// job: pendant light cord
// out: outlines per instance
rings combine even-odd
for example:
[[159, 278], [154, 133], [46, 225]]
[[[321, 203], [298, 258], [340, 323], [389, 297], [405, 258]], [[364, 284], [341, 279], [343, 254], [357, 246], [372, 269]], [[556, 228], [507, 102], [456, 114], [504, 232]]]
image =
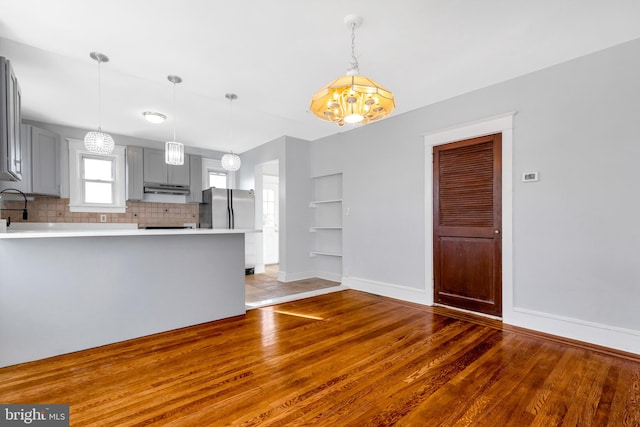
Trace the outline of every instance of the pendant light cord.
[[233, 141], [233, 111], [232, 107], [233, 103], [233, 97], [230, 97], [229, 103], [230, 105], [230, 109], [229, 107], [230, 113], [230, 141], [229, 141], [232, 145]]
[[98, 113], [98, 131], [101, 131], [101, 64], [102, 60], [98, 60]]
[[173, 141], [177, 141], [176, 136], [176, 87], [176, 82], [173, 82], [173, 107], [174, 111], [173, 130]]
[[351, 43], [352, 57], [353, 61], [352, 64], [353, 70], [355, 70], [359, 75], [359, 66], [357, 58], [355, 54], [355, 32], [356, 24], [355, 22], [351, 24]]

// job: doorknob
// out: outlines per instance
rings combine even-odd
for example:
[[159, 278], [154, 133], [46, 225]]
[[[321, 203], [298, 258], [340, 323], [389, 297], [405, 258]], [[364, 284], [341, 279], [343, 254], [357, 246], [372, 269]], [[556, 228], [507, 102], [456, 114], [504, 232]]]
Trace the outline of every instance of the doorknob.
[[495, 230], [494, 231], [495, 234], [500, 234], [500, 230], [497, 229]]

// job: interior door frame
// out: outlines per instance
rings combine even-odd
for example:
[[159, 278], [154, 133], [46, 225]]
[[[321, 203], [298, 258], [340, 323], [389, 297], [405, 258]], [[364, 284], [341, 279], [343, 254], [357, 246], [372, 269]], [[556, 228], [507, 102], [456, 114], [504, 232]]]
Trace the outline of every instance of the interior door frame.
[[425, 297], [427, 305], [434, 305], [434, 276], [433, 253], [433, 147], [450, 143], [497, 133], [502, 133], [502, 281], [502, 319], [505, 323], [509, 323], [513, 316], [513, 222], [512, 218], [513, 164], [513, 121], [516, 111], [435, 131], [424, 135], [425, 157]]

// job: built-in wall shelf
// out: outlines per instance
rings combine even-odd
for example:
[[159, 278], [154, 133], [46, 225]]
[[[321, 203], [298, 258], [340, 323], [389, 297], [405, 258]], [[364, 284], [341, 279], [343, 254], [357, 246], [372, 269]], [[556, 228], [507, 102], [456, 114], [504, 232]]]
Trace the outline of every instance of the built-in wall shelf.
[[337, 253], [325, 252], [315, 251], [311, 251], [310, 254], [311, 257], [318, 256], [323, 256], [338, 257], [342, 257], [342, 254]]
[[312, 227], [310, 228], [310, 232], [315, 232], [318, 230], [342, 230], [342, 227], [340, 226], [320, 226], [318, 227]]
[[335, 203], [340, 203], [344, 200], [340, 199], [332, 199], [330, 200], [322, 200], [314, 201], [310, 202], [310, 207], [315, 208], [317, 205]]
[[332, 277], [341, 278], [343, 274], [342, 264], [343, 260], [342, 256], [343, 248], [342, 242], [343, 218], [343, 198], [342, 173], [312, 177], [313, 187], [313, 192], [310, 196], [311, 221], [310, 225], [310, 262], [319, 277]]

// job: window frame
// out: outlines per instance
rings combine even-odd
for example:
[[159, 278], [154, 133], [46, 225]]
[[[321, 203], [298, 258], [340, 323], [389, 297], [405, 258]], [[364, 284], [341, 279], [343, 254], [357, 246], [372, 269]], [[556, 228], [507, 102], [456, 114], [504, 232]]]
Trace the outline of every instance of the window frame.
[[[126, 208], [125, 153], [125, 147], [116, 145], [112, 154], [98, 154], [89, 152], [85, 149], [83, 141], [69, 139], [69, 187], [70, 197], [69, 206], [70, 212], [83, 212], [90, 213], [94, 212], [107, 213], [126, 213]], [[85, 181], [98, 182], [104, 182], [106, 181], [84, 180], [84, 169], [83, 158], [106, 159], [112, 160], [113, 173], [112, 190], [112, 203], [85, 203], [84, 185]]]

